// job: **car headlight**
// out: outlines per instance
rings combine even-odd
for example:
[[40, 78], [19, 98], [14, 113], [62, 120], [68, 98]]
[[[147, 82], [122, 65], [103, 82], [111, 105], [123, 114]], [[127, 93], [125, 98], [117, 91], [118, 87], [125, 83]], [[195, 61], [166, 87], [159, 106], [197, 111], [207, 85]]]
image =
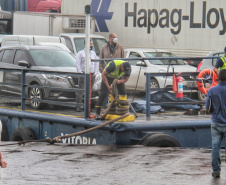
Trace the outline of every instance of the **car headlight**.
[[67, 80], [67, 76], [62, 76], [54, 75], [50, 75], [42, 74], [44, 77], [45, 78], [49, 80], [55, 81], [58, 82], [65, 82]]

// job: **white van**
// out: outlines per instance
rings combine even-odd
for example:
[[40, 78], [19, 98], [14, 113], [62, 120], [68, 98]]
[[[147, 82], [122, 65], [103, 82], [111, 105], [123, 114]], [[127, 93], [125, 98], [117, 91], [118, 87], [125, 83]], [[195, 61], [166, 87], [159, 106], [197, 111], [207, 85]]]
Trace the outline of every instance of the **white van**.
[[12, 45], [36, 45], [53, 46], [60, 47], [60, 48], [69, 52], [71, 51], [67, 48], [65, 39], [60, 37], [51, 36], [47, 36], [29, 35], [6, 35], [2, 37], [2, 42], [1, 46]]
[[[84, 43], [86, 35], [87, 34], [81, 33], [62, 33], [61, 32], [60, 37], [65, 39], [66, 43], [66, 45], [70, 50], [72, 52], [76, 55], [77, 53], [85, 48], [85, 43]], [[99, 56], [102, 46], [106, 44], [107, 42], [106, 38], [100, 35], [92, 34], [91, 33], [90, 38], [93, 42], [93, 49], [96, 53], [98, 57]]]

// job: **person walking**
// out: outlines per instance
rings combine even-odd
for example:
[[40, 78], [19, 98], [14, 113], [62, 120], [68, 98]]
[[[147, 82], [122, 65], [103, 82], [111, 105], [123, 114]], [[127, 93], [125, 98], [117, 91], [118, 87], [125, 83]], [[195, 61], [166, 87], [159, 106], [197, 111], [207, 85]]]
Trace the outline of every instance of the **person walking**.
[[98, 102], [95, 108], [96, 108], [96, 119], [100, 119], [100, 115], [101, 107], [103, 104], [105, 99], [108, 94], [108, 91], [111, 95], [112, 93], [111, 84], [113, 83], [114, 79], [118, 79], [117, 82], [117, 88], [119, 93], [119, 100], [120, 98], [120, 97], [124, 97], [126, 94], [125, 88], [125, 84], [128, 80], [130, 76], [131, 72], [131, 66], [129, 63], [122, 60], [114, 60], [107, 65], [102, 73], [102, 77], [101, 88]]
[[[95, 51], [91, 50], [93, 49], [93, 43], [91, 39], [90, 41], [90, 55], [89, 62], [90, 66], [91, 80], [91, 89], [93, 88], [94, 80], [95, 82], [95, 77], [99, 72], [99, 62], [91, 62], [91, 59], [98, 59], [97, 55], [96, 55]], [[76, 57], [77, 68], [77, 72], [81, 73], [85, 73], [85, 49], [79, 51]], [[78, 92], [77, 95], [76, 99], [76, 103], [82, 103], [83, 97], [84, 92]], [[79, 83], [79, 89], [84, 89], [84, 76], [80, 76], [78, 81]], [[77, 105], [76, 110], [78, 112], [82, 111], [83, 107]]]
[[[218, 76], [219, 76], [219, 72], [221, 70], [224, 69], [226, 69], [226, 48], [225, 46], [224, 51], [225, 55], [218, 59], [213, 70], [214, 70], [214, 71], [217, 75]], [[219, 69], [220, 67], [220, 70], [219, 70]]]
[[[118, 39], [116, 34], [114, 33], [110, 33], [109, 36], [109, 40], [101, 49], [99, 57], [100, 59], [117, 58], [125, 58], [125, 52], [123, 46], [122, 46], [118, 43]], [[110, 61], [100, 61], [99, 68], [100, 72], [102, 73], [105, 67], [109, 62]]]
[[226, 89], [226, 69], [222, 69], [219, 73], [219, 84], [216, 86], [210, 88], [207, 94], [206, 105], [206, 109], [212, 112], [211, 126], [212, 146], [212, 171], [213, 169], [212, 176], [215, 177], [220, 177], [221, 167], [220, 153], [221, 145], [221, 141], [224, 140], [226, 141]]

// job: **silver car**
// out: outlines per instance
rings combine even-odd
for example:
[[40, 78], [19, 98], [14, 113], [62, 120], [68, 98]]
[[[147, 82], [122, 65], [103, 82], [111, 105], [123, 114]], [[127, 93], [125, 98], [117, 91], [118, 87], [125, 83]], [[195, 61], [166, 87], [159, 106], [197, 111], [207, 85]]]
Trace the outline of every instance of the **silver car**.
[[[5, 67], [13, 69], [25, 69], [25, 68], [37, 70], [44, 70], [60, 72], [67, 72], [72, 73], [77, 72], [76, 63], [76, 58], [66, 51], [61, 49], [57, 47], [49, 46], [8, 46], [0, 48], [0, 67]], [[31, 85], [52, 87], [60, 89], [58, 90], [49, 88], [45, 88], [31, 87], [26, 88], [26, 97], [30, 99], [30, 103], [31, 107], [37, 109], [42, 107], [43, 103], [31, 100], [49, 100], [70, 101], [74, 101], [76, 98], [75, 92], [62, 91], [61, 89], [65, 89], [72, 88], [76, 87], [77, 79], [70, 76], [64, 75], [56, 75], [52, 73], [48, 74], [44, 73], [28, 73], [26, 76], [26, 84]], [[21, 72], [11, 71], [0, 71], [1, 75], [0, 81], [5, 84], [1, 84], [1, 92], [11, 93], [21, 95]]]
[[[155, 59], [157, 60], [146, 60], [142, 61], [138, 60], [131, 60], [129, 61], [132, 67], [132, 72], [130, 77], [126, 84], [126, 89], [129, 90], [134, 91], [134, 90], [138, 91], [145, 92], [146, 88], [146, 77], [143, 73], [150, 72], [157, 73], [168, 72], [172, 72], [172, 68], [174, 68], [174, 72], [196, 72], [196, 68], [187, 64], [183, 60], [179, 59], [173, 60], [161, 60]], [[176, 57], [175, 55], [168, 51], [160, 49], [127, 49], [125, 50], [126, 54], [126, 58], [136, 58], [143, 57], [141, 58], [168, 57]], [[152, 78], [151, 79], [151, 85], [150, 83], [151, 88], [159, 88], [172, 87], [172, 77], [169, 77], [157, 76]], [[189, 87], [195, 87], [195, 85], [191, 77], [186, 77], [186, 81], [184, 81], [183, 85]]]

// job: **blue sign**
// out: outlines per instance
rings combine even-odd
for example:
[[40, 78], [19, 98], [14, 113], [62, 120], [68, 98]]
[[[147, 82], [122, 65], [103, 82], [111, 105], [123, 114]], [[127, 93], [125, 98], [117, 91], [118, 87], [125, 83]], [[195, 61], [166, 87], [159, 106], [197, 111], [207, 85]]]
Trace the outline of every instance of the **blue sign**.
[[[110, 8], [111, 0], [92, 0], [91, 6], [92, 10], [92, 15], [95, 16], [97, 25], [95, 28], [95, 31], [98, 32], [109, 32], [109, 30], [105, 21], [106, 20], [111, 20], [112, 18], [113, 12], [108, 12], [109, 6]], [[99, 30], [97, 29], [99, 28]], [[98, 28], [97, 27], [98, 25]]]

